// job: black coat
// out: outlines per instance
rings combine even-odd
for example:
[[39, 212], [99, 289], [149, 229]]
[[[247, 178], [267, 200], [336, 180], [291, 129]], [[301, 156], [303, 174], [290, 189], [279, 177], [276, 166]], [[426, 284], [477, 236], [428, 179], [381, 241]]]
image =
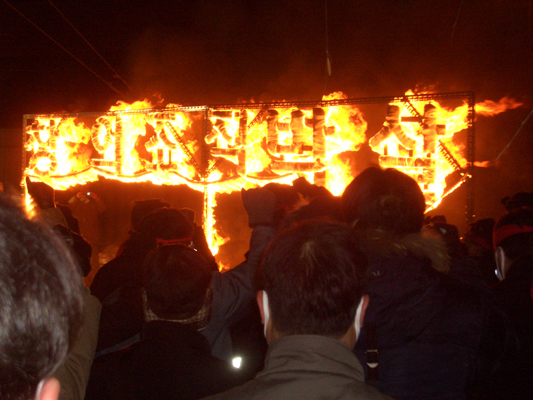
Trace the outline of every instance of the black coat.
[[212, 356], [207, 340], [199, 333], [185, 325], [167, 321], [151, 321], [144, 325], [140, 342], [120, 351], [103, 356], [95, 360], [91, 373], [86, 396], [86, 400], [125, 399], [197, 399], [226, 390], [244, 382], [235, 369], [227, 363]]
[[519, 342], [519, 352], [512, 362], [505, 370], [499, 386], [507, 398], [533, 398], [533, 301], [531, 292], [533, 275], [533, 258], [529, 256], [516, 260], [511, 266], [505, 279], [493, 288], [495, 296], [509, 318], [511, 324], [517, 335]]
[[[438, 248], [423, 238], [414, 236], [381, 251], [374, 251], [369, 254], [371, 266], [367, 292], [370, 298], [362, 331], [355, 349], [356, 354], [365, 368], [367, 383], [396, 399], [465, 399], [467, 391], [471, 391], [484, 384], [496, 371], [512, 344], [506, 319], [488, 292], [483, 292], [472, 286], [460, 282], [433, 268], [429, 255], [435, 261]], [[366, 353], [370, 329], [374, 331], [378, 353], [378, 380], [369, 381]], [[429, 257], [423, 257], [426, 251]]]

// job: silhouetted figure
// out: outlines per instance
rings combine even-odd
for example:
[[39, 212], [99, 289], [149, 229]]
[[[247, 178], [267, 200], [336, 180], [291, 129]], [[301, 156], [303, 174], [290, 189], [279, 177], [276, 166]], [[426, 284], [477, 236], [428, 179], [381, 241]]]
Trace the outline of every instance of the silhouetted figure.
[[78, 220], [79, 229], [82, 236], [91, 244], [93, 251], [91, 259], [91, 272], [85, 279], [86, 286], [90, 286], [95, 275], [100, 268], [99, 257], [100, 252], [104, 250], [104, 233], [102, 232], [100, 219], [102, 214], [106, 209], [106, 205], [95, 192], [79, 192], [69, 200], [68, 204], [72, 211], [73, 216]]
[[533, 211], [533, 192], [520, 192], [510, 197], [503, 198], [501, 202], [504, 205], [507, 212], [511, 212], [516, 211], [522, 209], [528, 209], [529, 211]]
[[[250, 248], [245, 262], [224, 273], [214, 270], [211, 275], [211, 284], [213, 296], [213, 305], [210, 322], [201, 333], [207, 338], [213, 355], [223, 360], [231, 360], [233, 356], [233, 348], [230, 328], [249, 315], [253, 308], [254, 291], [252, 285], [253, 277], [262, 257], [263, 252], [276, 232], [274, 225], [287, 211], [278, 204], [286, 205], [277, 199], [277, 194], [266, 188], [257, 188], [242, 191], [243, 203], [249, 215], [249, 224], [253, 229], [250, 241]], [[131, 257], [129, 245], [125, 247], [124, 253], [119, 258], [124, 258], [118, 271], [124, 271], [124, 279], [128, 278], [130, 283], [125, 284], [104, 300], [101, 321], [97, 356], [114, 351], [137, 341], [143, 320], [141, 308], [140, 283], [132, 280], [128, 270], [133, 267], [138, 271], [139, 251], [149, 246], [164, 245], [179, 241], [190, 243], [190, 236], [186, 236], [184, 230], [176, 237], [176, 226], [182, 226], [171, 219], [171, 215], [177, 216], [176, 210], [171, 212], [161, 209], [144, 218], [140, 225], [143, 232], [149, 232], [148, 237], [152, 238], [152, 245], [142, 240], [137, 242], [132, 238]], [[107, 269], [102, 268], [93, 285], [101, 282], [107, 285], [104, 272], [113, 274], [111, 266]], [[165, 217], [159, 223], [153, 223], [157, 215]], [[273, 190], [278, 189], [281, 197], [286, 189], [277, 187]], [[252, 362], [260, 365], [262, 360]], [[258, 342], [256, 348], [260, 348], [262, 344]], [[144, 238], [138, 234], [137, 239]], [[184, 217], [190, 227], [190, 222]], [[129, 259], [133, 263], [126, 263]]]
[[506, 320], [491, 298], [471, 285], [464, 284], [447, 276], [450, 257], [443, 239], [421, 236], [424, 218], [425, 200], [418, 184], [408, 176], [394, 169], [369, 168], [356, 177], [347, 187], [342, 197], [342, 209], [347, 222], [354, 228], [354, 234], [362, 240], [370, 262], [368, 290], [370, 301], [360, 339], [356, 346], [356, 353], [365, 367], [367, 382], [395, 399], [461, 399], [483, 386], [493, 376], [509, 346]]
[[140, 341], [120, 351], [106, 355], [95, 360], [93, 367], [86, 398], [102, 400], [109, 399], [196, 399], [225, 390], [242, 382], [237, 370], [227, 363], [212, 356], [208, 340], [199, 332], [207, 326], [211, 316], [212, 306], [211, 271], [207, 262], [194, 250], [182, 244], [168, 244], [157, 248], [146, 257], [143, 269], [143, 285], [142, 298], [144, 318]]
[[498, 275], [502, 281], [493, 288], [494, 294], [508, 316], [520, 342], [520, 347], [517, 357], [507, 370], [502, 380], [503, 386], [502, 395], [508, 398], [533, 398], [533, 264], [533, 215], [530, 210], [523, 208], [508, 214], [503, 217], [496, 223], [494, 231], [494, 244]]
[[91, 286], [91, 291], [100, 301], [104, 301], [106, 297], [125, 284], [130, 283], [140, 284], [141, 268], [145, 256], [158, 245], [158, 240], [162, 243], [169, 240], [190, 243], [192, 239], [193, 227], [180, 210], [166, 207], [152, 212], [143, 218], [124, 246], [124, 250], [119, 256], [103, 266], [97, 273]]
[[489, 288], [485, 274], [485, 268], [479, 264], [479, 259], [469, 256], [467, 248], [460, 239], [457, 227], [447, 223], [445, 216], [435, 216], [433, 217], [426, 217], [422, 235], [426, 236], [431, 235], [435, 235], [443, 240], [446, 246], [446, 250], [450, 257], [449, 266], [449, 276], [453, 277], [463, 282], [486, 289]]
[[492, 239], [492, 233], [495, 222], [493, 218], [488, 218], [479, 220], [469, 225], [467, 231], [463, 237], [463, 242], [468, 252], [468, 256], [476, 262], [481, 278], [481, 282], [487, 287], [493, 287], [498, 281], [495, 273], [496, 269], [496, 265], [494, 255]]

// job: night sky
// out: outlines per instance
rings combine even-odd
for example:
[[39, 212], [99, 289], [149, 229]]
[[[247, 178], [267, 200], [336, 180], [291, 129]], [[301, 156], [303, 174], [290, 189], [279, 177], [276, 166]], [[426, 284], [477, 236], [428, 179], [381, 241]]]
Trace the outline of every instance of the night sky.
[[[478, 102], [510, 96], [524, 103], [522, 107], [491, 118], [479, 117], [476, 129], [476, 160], [481, 161], [493, 160], [516, 131], [533, 106], [533, 0], [375, 0], [371, 1], [323, 0], [279, 0], [263, 1], [241, 0], [168, 1], [102, 0], [83, 1], [9, 0], [19, 11], [62, 45], [103, 79], [97, 77], [29, 23], [2, 0], [0, 4], [0, 128], [20, 129], [23, 113], [104, 111], [119, 100], [163, 99], [163, 103], [196, 105], [243, 101], [312, 100], [334, 91], [342, 91], [350, 97], [399, 95], [410, 89], [440, 92], [474, 91]], [[529, 121], [497, 166], [481, 169], [477, 175], [476, 209], [480, 218], [501, 214], [500, 198], [520, 190], [533, 191], [533, 120]], [[125, 83], [101, 60], [52, 6], [57, 7], [114, 69]], [[326, 46], [331, 59], [332, 75], [326, 80]]]

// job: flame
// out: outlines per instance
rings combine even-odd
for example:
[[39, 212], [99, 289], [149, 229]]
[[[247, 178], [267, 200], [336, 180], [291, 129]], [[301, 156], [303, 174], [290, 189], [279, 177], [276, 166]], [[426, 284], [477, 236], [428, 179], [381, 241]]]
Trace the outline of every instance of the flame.
[[491, 161], [483, 161], [479, 162], [478, 161], [474, 162], [474, 164], [476, 167], [484, 168], [487, 168], [491, 166]]
[[[435, 101], [417, 101], [407, 102], [402, 99], [389, 105], [385, 122], [383, 128], [369, 140], [372, 149], [380, 154], [380, 165], [398, 169], [409, 175], [419, 183], [425, 196], [428, 209], [436, 208], [443, 199], [446, 186], [445, 178], [454, 171], [461, 171], [462, 178], [457, 186], [450, 188], [446, 194], [450, 193], [463, 183], [467, 176], [465, 170], [467, 162], [464, 156], [464, 146], [453, 142], [454, 134], [468, 127], [468, 116], [469, 108], [466, 102], [453, 109], [447, 108]], [[408, 90], [406, 96], [413, 95], [413, 90]]]
[[346, 186], [350, 183], [354, 176], [353, 172], [349, 164], [349, 160], [342, 160], [338, 155], [332, 158], [329, 166], [328, 175], [329, 179], [328, 179], [326, 187], [332, 194], [336, 196], [340, 196], [343, 192]]
[[116, 105], [111, 107], [110, 106], [110, 111], [114, 111], [135, 110], [141, 110], [152, 109], [153, 107], [152, 103], [147, 99], [146, 99], [142, 101], [137, 101], [133, 103], [129, 104], [123, 101], [118, 101]]
[[506, 96], [501, 98], [497, 103], [491, 100], [486, 100], [480, 103], [477, 103], [475, 106], [476, 113], [485, 116], [493, 116], [501, 113], [506, 111], [510, 109], [515, 109], [523, 105], [523, 103], [519, 102], [512, 98]]
[[[26, 140], [24, 144], [30, 159], [23, 175], [42, 181], [59, 190], [97, 180], [99, 176], [129, 182], [149, 181], [155, 184], [186, 185], [205, 194], [204, 225], [208, 243], [214, 255], [229, 238], [215, 228], [214, 212], [217, 195], [277, 182], [289, 184], [301, 175], [310, 182], [324, 186], [338, 196], [353, 178], [348, 152], [357, 150], [366, 140], [367, 123], [361, 111], [355, 105], [337, 105], [347, 97], [340, 91], [323, 97], [324, 107], [291, 108], [287, 106], [275, 108], [259, 103], [225, 108], [185, 107], [175, 104], [159, 109], [146, 100], [129, 103], [120, 101], [107, 112], [87, 115], [37, 115], [25, 127]], [[401, 169], [419, 182], [425, 194], [428, 206], [435, 207], [444, 195], [446, 177], [454, 171], [460, 171], [463, 177], [457, 185], [466, 180], [464, 146], [453, 143], [453, 134], [467, 127], [469, 107], [466, 103], [451, 110], [434, 101], [421, 101], [409, 103], [399, 101], [388, 106], [397, 108], [398, 116], [386, 119], [383, 130], [370, 139], [370, 146], [381, 155], [382, 166]], [[521, 105], [512, 99], [504, 98], [497, 102], [486, 101], [475, 106], [480, 115], [496, 114]], [[389, 127], [394, 134], [387, 136]]]

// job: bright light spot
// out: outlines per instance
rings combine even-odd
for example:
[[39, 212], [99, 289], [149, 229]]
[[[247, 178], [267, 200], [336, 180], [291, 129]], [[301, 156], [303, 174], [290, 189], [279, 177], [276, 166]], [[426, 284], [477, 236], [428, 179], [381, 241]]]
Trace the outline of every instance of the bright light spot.
[[242, 361], [242, 358], [240, 357], [236, 357], [232, 359], [232, 364], [234, 368], [239, 369], [240, 369]]
[[42, 157], [38, 159], [36, 167], [41, 171], [44, 171], [42, 172], [49, 170], [51, 163], [50, 159], [45, 157]]

